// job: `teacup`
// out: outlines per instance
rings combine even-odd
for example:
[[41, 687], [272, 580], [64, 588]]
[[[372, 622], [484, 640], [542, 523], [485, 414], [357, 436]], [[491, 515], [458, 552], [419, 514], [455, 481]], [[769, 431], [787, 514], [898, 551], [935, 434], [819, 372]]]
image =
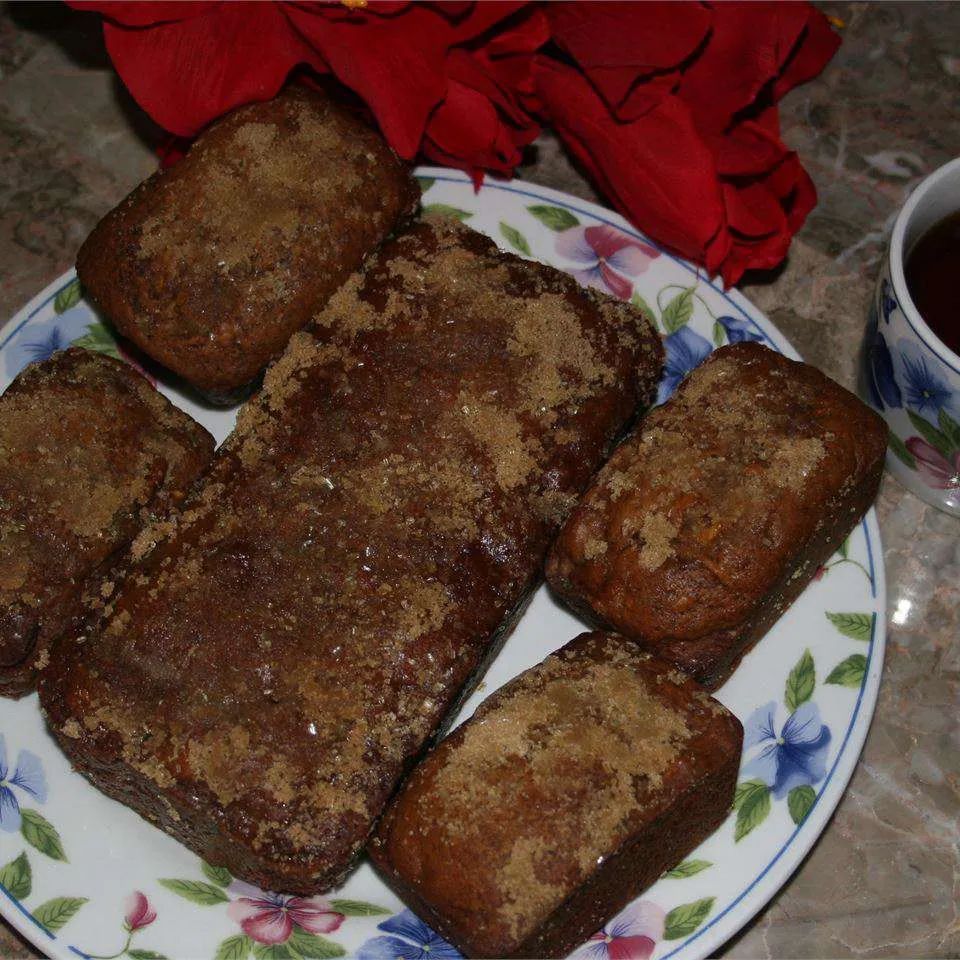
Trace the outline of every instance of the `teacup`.
[[[905, 261], [914, 244], [928, 229], [948, 215], [960, 209], [960, 157], [935, 170], [914, 191], [896, 219], [887, 254], [876, 285], [861, 365], [861, 394], [886, 420], [891, 431], [886, 466], [904, 485], [929, 504], [960, 517], [960, 356], [950, 350], [925, 322], [910, 297], [905, 278]], [[956, 277], [959, 303], [960, 299], [960, 277]]]

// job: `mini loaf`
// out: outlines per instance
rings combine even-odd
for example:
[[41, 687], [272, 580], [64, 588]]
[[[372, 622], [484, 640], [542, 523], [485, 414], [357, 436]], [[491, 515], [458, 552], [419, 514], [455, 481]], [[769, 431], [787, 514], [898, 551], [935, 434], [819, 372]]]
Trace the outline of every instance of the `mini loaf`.
[[419, 187], [380, 135], [329, 97], [300, 87], [289, 89], [272, 101], [242, 106], [204, 132], [181, 162], [148, 178], [98, 224], [78, 253], [77, 269], [86, 293], [124, 336], [214, 400], [230, 401], [255, 378], [367, 255], [419, 204]]
[[418, 766], [386, 812], [369, 851], [406, 903], [470, 957], [552, 957], [565, 955], [699, 844], [725, 819], [733, 799], [742, 738], [740, 722], [681, 672], [614, 634], [584, 634], [499, 690]]
[[888, 435], [883, 421], [857, 398], [810, 366], [790, 360], [758, 344], [747, 342], [721, 348], [687, 378], [673, 398], [650, 414], [601, 471], [563, 529], [549, 556], [547, 578], [557, 593], [583, 614], [636, 640], [712, 688], [723, 682], [747, 650], [766, 632], [841, 543], [877, 495]]
[[236, 428], [174, 523], [156, 525], [136, 540], [131, 568], [86, 643], [70, 645], [44, 675], [40, 696], [53, 732], [74, 764], [99, 787], [150, 818], [209, 861], [267, 889], [313, 894], [339, 882], [359, 854], [391, 793], [512, 623], [540, 576], [546, 551], [561, 522], [638, 406], [650, 401], [661, 369], [661, 344], [642, 315], [629, 305], [583, 289], [561, 272], [500, 253], [491, 241], [453, 222], [427, 220], [391, 240], [335, 295], [310, 329], [295, 335], [283, 357], [267, 372], [263, 390], [240, 411]]
[[75, 347], [24, 369], [0, 398], [0, 694], [17, 697], [33, 689], [38, 669], [49, 660], [49, 642], [76, 623], [86, 577], [106, 572], [145, 522], [174, 505], [213, 456], [213, 439], [204, 429], [174, 407], [127, 364]]

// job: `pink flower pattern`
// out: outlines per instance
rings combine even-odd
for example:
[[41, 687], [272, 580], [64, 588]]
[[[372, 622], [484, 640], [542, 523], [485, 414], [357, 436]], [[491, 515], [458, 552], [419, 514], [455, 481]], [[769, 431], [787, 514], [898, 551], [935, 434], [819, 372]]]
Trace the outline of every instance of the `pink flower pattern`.
[[561, 256], [583, 266], [569, 271], [581, 284], [612, 293], [621, 299], [629, 299], [633, 290], [633, 282], [627, 277], [636, 277], [647, 270], [651, 261], [661, 255], [655, 247], [637, 240], [621, 230], [607, 225], [586, 227], [574, 227], [559, 233], [556, 244], [556, 250]]
[[151, 906], [146, 896], [141, 891], [134, 891], [126, 900], [125, 925], [128, 931], [133, 932], [141, 929], [151, 924], [156, 919], [157, 913]]
[[244, 933], [257, 942], [266, 945], [285, 944], [296, 926], [312, 934], [326, 934], [337, 930], [345, 919], [344, 915], [333, 910], [328, 901], [324, 897], [318, 896], [307, 898], [263, 892], [239, 881], [234, 881], [230, 889], [248, 894], [232, 901], [227, 911], [229, 916], [239, 924]]
[[906, 447], [915, 458], [918, 472], [929, 486], [936, 489], [947, 489], [960, 488], [960, 450], [953, 451], [949, 459], [927, 441], [914, 435], [906, 440]]
[[666, 915], [663, 909], [651, 901], [641, 900], [630, 905], [608, 923], [574, 954], [580, 960], [649, 960], [659, 940], [663, 938]]

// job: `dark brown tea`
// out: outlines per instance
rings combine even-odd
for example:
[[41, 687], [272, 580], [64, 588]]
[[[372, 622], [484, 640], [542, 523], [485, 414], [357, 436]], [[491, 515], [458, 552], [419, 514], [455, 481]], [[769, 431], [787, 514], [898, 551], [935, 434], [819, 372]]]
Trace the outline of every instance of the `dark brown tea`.
[[937, 223], [922, 236], [913, 247], [907, 258], [905, 270], [907, 286], [914, 304], [928, 326], [955, 353], [960, 353], [960, 210]]

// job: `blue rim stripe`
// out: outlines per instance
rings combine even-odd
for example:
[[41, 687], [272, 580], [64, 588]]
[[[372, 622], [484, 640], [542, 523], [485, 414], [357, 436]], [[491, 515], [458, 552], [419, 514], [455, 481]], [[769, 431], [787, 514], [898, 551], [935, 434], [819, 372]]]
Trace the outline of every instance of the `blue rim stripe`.
[[4, 885], [0, 884], [0, 889], [6, 896], [28, 920], [51, 940], [57, 939], [49, 929], [37, 920], [18, 898], [14, 897], [12, 894]]
[[[784, 352], [750, 314], [724, 291], [687, 262], [678, 258], [639, 232], [607, 219], [588, 209], [531, 191], [493, 182], [487, 179], [483, 189], [496, 189], [540, 200], [545, 200], [616, 228], [655, 247], [666, 257], [706, 284], [736, 310], [741, 317], [751, 324], [758, 334], [778, 352]], [[792, 844], [803, 828], [806, 819], [796, 827], [764, 869], [757, 875], [746, 889], [721, 912], [659, 960], [667, 960], [685, 949], [722, 919], [750, 894]], [[860, 711], [873, 657], [875, 635], [878, 618], [877, 611], [872, 611], [871, 634], [864, 677], [850, 721], [833, 764], [818, 792], [810, 812], [814, 809], [833, 777], [843, 756]], [[55, 291], [27, 316], [0, 344], [1, 351], [20, 330], [74, 280], [75, 276], [71, 275], [69, 280]], [[876, 599], [876, 578], [871, 539], [866, 517], [862, 521], [868, 555], [871, 596]], [[0, 891], [37, 927], [53, 942], [59, 939], [35, 919], [22, 903], [0, 884]], [[468, 178], [440, 175], [432, 178], [437, 182], [468, 183]], [[69, 951], [85, 960], [90, 960], [90, 955], [72, 945], [68, 945]]]

